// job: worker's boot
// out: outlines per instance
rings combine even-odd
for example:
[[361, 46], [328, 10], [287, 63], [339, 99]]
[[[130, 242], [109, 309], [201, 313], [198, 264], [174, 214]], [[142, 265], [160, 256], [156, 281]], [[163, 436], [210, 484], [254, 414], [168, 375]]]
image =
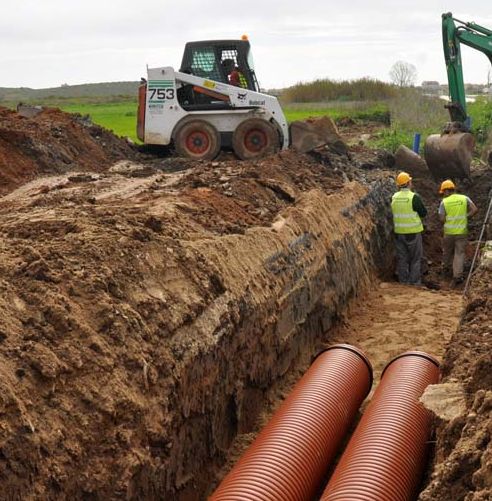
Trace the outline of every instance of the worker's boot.
[[451, 282], [451, 286], [454, 288], [458, 288], [464, 281], [464, 277], [462, 276], [458, 277], [453, 277], [452, 281]]

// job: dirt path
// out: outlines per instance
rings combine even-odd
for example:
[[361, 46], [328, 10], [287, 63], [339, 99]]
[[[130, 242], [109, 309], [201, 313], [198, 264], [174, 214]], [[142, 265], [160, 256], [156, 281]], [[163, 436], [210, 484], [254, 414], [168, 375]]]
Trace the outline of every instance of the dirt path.
[[365, 352], [373, 365], [376, 383], [385, 366], [392, 358], [408, 350], [418, 350], [427, 352], [441, 360], [447, 343], [457, 328], [462, 308], [462, 299], [460, 291], [437, 291], [400, 285], [400, 284], [382, 282], [364, 301], [353, 307], [332, 341], [357, 345]]

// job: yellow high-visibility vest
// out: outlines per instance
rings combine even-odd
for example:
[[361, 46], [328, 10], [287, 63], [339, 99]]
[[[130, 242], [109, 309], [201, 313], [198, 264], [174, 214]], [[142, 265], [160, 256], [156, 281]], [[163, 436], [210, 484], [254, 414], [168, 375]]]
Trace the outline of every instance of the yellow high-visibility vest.
[[247, 88], [248, 86], [246, 78], [243, 73], [239, 71], [238, 73], [239, 75], [240, 87], [243, 88]]
[[423, 227], [421, 219], [417, 212], [413, 210], [412, 204], [415, 193], [409, 190], [401, 190], [393, 195], [391, 205], [393, 215], [394, 231], [397, 234], [411, 234], [423, 232]]
[[468, 217], [467, 215], [468, 211], [467, 198], [465, 195], [453, 194], [443, 199], [445, 212], [444, 235], [467, 235], [468, 231]]

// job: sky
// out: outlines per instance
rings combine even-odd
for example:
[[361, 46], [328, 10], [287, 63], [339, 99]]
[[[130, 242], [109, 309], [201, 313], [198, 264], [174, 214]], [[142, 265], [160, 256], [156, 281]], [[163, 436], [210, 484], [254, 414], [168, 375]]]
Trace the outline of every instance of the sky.
[[[416, 0], [401, 3], [396, 0], [283, 0], [263, 1], [149, 0], [0, 0], [2, 5], [0, 20], [0, 87], [19, 87], [42, 88], [89, 83], [116, 81], [134, 81], [146, 76], [146, 67], [171, 66], [179, 69], [185, 42], [194, 40], [238, 38], [247, 33], [252, 47], [257, 77], [262, 88], [279, 88], [320, 78], [339, 80], [370, 77], [390, 82], [389, 71], [398, 59], [413, 64], [417, 70], [417, 85], [426, 79], [447, 83], [441, 40], [441, 13], [451, 11], [455, 17], [464, 21], [474, 21], [492, 30], [492, 13], [488, 0]], [[463, 47], [462, 54], [465, 82], [486, 83], [491, 64], [484, 55], [467, 47]]]

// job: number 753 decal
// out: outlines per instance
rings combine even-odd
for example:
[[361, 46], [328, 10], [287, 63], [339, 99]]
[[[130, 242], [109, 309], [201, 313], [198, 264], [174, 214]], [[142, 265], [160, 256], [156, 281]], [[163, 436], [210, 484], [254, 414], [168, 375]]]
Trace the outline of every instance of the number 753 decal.
[[173, 88], [165, 88], [167, 89], [159, 88], [153, 88], [148, 90], [150, 93], [149, 100], [170, 100], [174, 99], [175, 93], [175, 89]]

